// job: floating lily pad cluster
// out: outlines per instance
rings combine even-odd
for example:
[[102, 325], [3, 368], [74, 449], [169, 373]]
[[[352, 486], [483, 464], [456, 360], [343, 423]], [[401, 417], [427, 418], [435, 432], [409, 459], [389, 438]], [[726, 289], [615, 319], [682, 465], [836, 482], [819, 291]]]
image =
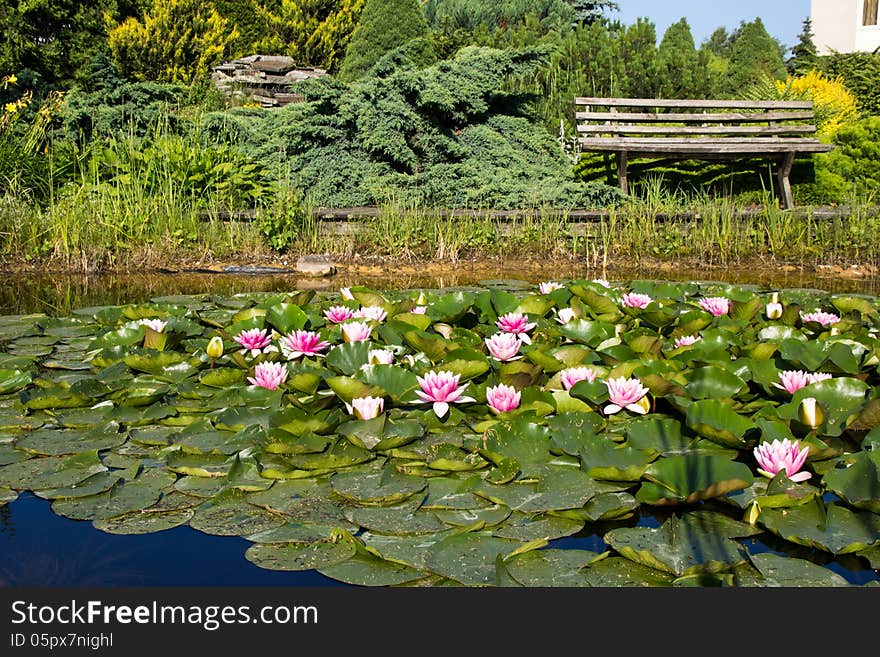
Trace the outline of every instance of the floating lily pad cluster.
[[[316, 571], [341, 582], [366, 586], [848, 586], [848, 580], [822, 564], [843, 557], [880, 569], [880, 394], [878, 388], [880, 306], [875, 298], [715, 284], [576, 280], [535, 285], [501, 282], [454, 290], [378, 291], [356, 286], [324, 295], [311, 291], [229, 296], [168, 296], [143, 304], [81, 308], [68, 317], [33, 315], [0, 317], [0, 505], [27, 491], [50, 501], [54, 512], [117, 535], [156, 532], [184, 525], [211, 535], [245, 537], [251, 544], [244, 556], [260, 568]], [[569, 547], [568, 537], [598, 536], [596, 551]], [[776, 549], [753, 549], [758, 538]]]

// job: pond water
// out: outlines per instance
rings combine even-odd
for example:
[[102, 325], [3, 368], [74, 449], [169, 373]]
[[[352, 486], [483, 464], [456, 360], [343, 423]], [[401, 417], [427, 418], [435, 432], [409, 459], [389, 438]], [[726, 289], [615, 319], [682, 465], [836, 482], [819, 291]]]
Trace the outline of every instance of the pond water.
[[[313, 570], [298, 572], [273, 571], [258, 567], [243, 557], [251, 543], [240, 537], [208, 535], [186, 525], [144, 535], [111, 535], [95, 529], [90, 522], [73, 520], [52, 513], [49, 502], [25, 491], [14, 501], [0, 507], [0, 586], [186, 586], [191, 585], [346, 586]], [[383, 275], [344, 274], [324, 279], [304, 279], [297, 275], [165, 274], [83, 276], [7, 276], [0, 291], [0, 316], [41, 312], [53, 316], [67, 316], [74, 308], [147, 302], [153, 297], [182, 294], [211, 294], [228, 295], [249, 292], [280, 292], [309, 288], [331, 292], [342, 286], [363, 285], [378, 289], [436, 289], [510, 281], [514, 288], [544, 281], [578, 277], [599, 278], [599, 272], [520, 270], [467, 271], [463, 268], [440, 275], [410, 275], [393, 279]], [[711, 281], [760, 285], [767, 288], [812, 289], [860, 295], [877, 295], [879, 282], [873, 279], [824, 279], [813, 275], [785, 272], [712, 272]], [[805, 559], [824, 566], [856, 585], [880, 581], [880, 571], [871, 568], [865, 559], [832, 554], [763, 536], [761, 541], [751, 538], [740, 539], [752, 554], [766, 552]], [[549, 547], [572, 548], [601, 552], [607, 548], [601, 536], [613, 527], [658, 527], [671, 512], [657, 508], [647, 512], [643, 507], [635, 517], [609, 524], [588, 524], [589, 530], [551, 541]], [[603, 272], [607, 280], [702, 280], [698, 272], [619, 271]]]

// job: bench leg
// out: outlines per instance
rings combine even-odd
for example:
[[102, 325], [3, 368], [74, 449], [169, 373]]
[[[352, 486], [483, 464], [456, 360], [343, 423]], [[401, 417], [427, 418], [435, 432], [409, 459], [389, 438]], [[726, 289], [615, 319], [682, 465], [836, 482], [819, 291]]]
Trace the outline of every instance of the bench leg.
[[784, 209], [791, 209], [794, 205], [790, 182], [789, 178], [795, 157], [795, 153], [791, 152], [785, 154], [780, 164], [777, 174], [780, 196], [782, 203]]
[[628, 160], [627, 152], [625, 151], [617, 153], [617, 160], [618, 178], [621, 191], [625, 195], [629, 195], [628, 188], [627, 174]]

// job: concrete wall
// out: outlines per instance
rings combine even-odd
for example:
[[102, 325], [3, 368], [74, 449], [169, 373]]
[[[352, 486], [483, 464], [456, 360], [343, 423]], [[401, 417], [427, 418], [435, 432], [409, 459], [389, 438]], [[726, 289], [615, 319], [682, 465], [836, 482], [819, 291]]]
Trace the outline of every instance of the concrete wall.
[[840, 52], [873, 51], [880, 46], [880, 25], [870, 26], [862, 26], [864, 0], [811, 0], [811, 18], [815, 44], [819, 54], [827, 54], [832, 50]]

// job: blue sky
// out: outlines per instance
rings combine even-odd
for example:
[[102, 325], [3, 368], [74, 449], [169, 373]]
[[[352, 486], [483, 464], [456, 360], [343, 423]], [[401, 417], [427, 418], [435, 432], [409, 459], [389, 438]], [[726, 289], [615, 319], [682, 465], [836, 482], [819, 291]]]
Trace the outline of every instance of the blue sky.
[[647, 17], [655, 24], [659, 41], [668, 26], [684, 17], [690, 25], [697, 47], [718, 27], [726, 27], [730, 32], [744, 20], [749, 22], [760, 16], [769, 34], [791, 48], [796, 42], [805, 18], [810, 15], [810, 0], [616, 0], [621, 10], [607, 14], [610, 19], [618, 19], [625, 24], [634, 23], [638, 17]]

